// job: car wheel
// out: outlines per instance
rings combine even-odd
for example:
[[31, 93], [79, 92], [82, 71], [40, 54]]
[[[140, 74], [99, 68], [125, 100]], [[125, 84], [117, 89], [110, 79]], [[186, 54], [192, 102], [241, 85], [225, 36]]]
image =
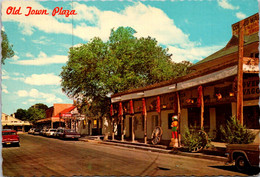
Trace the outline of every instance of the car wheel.
[[244, 156], [239, 156], [236, 158], [235, 164], [236, 168], [240, 171], [243, 172], [241, 171], [245, 171], [249, 168], [249, 164], [247, 160]]

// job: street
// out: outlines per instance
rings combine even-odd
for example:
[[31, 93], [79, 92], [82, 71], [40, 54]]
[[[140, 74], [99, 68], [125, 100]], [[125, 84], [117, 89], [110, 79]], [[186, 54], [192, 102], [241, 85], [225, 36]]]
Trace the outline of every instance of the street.
[[121, 147], [109, 145], [105, 145], [97, 142], [87, 142], [79, 141], [63, 140], [32, 135], [24, 134], [20, 134], [21, 147], [6, 147], [2, 149], [3, 163], [3, 176], [74, 176], [91, 176], [95, 175], [102, 176], [107, 175], [124, 176], [128, 175], [133, 176], [189, 176], [193, 175], [198, 176], [220, 176], [229, 176], [247, 176], [246, 174], [240, 173], [235, 170], [234, 166], [225, 166], [223, 162], [189, 157], [170, 154], [165, 154]]

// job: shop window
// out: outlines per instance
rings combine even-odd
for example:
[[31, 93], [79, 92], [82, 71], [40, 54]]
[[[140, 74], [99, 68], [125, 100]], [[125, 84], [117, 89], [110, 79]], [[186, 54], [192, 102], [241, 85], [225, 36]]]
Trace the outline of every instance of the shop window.
[[93, 122], [93, 128], [97, 128], [97, 121], [96, 118]]
[[229, 93], [233, 91], [232, 89], [232, 85], [228, 85], [230, 86], [220, 87], [216, 87], [214, 88], [214, 92], [215, 98], [219, 101], [221, 101], [222, 97], [223, 98], [229, 97]]
[[158, 115], [153, 115], [152, 118], [152, 131], [157, 125], [158, 127]]
[[243, 109], [243, 114], [244, 124], [247, 128], [252, 129], [260, 129], [259, 122], [259, 106], [245, 106]]
[[[199, 107], [194, 107], [192, 108], [188, 108], [188, 127], [190, 128], [192, 127], [196, 129], [200, 129], [201, 123], [201, 108]], [[208, 132], [210, 128], [210, 122], [209, 107], [205, 107], [204, 110], [204, 119], [203, 126], [205, 131]]]
[[258, 52], [256, 53], [251, 53], [250, 56], [252, 58], [259, 58], [259, 53]]

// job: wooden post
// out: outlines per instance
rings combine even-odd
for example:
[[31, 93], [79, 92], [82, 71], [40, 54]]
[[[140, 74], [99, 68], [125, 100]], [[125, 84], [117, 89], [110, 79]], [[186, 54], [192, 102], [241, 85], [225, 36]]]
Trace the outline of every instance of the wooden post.
[[114, 134], [115, 136], [114, 129], [114, 118], [112, 118], [112, 140], [114, 140]]
[[243, 124], [243, 54], [244, 36], [244, 20], [243, 20], [239, 22], [239, 37], [238, 54], [238, 65], [237, 82], [237, 118], [242, 126]]
[[181, 143], [180, 132], [181, 118], [181, 114], [180, 101], [179, 92], [176, 92], [177, 96], [177, 101], [178, 107], [177, 111], [178, 109], [178, 147], [180, 147]]
[[144, 118], [144, 143], [147, 144], [147, 116], [145, 113]]
[[161, 126], [161, 121], [162, 123], [161, 118], [161, 113], [162, 112], [158, 113], [159, 124], [158, 122], [160, 128]]
[[132, 116], [132, 142], [136, 141], [135, 140], [135, 136], [134, 127], [134, 121], [135, 123], [134, 118], [134, 116]]
[[119, 117], [121, 117], [121, 140], [124, 141], [124, 126], [123, 119], [123, 115]]
[[203, 89], [202, 87], [201, 101], [201, 130], [204, 126], [204, 101], [203, 94], [204, 96], [203, 92]]

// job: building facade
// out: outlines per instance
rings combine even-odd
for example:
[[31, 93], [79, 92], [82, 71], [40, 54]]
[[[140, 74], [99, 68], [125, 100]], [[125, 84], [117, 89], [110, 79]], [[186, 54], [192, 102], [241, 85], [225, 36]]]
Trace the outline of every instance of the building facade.
[[2, 129], [10, 129], [18, 131], [27, 132], [32, 126], [32, 124], [31, 123], [27, 121], [23, 121], [16, 118], [15, 119], [15, 115], [8, 115], [4, 113], [2, 113], [1, 124], [2, 122]]
[[259, 54], [258, 50], [259, 42], [259, 38], [258, 34], [259, 30], [259, 15], [256, 14], [232, 25], [232, 37], [225, 47], [202, 60], [191, 67], [192, 73], [182, 77], [159, 83], [142, 88], [130, 90], [112, 95], [111, 99], [113, 111], [112, 116], [112, 127], [115, 127], [114, 132], [121, 135], [121, 139], [125, 138], [140, 139], [149, 140], [153, 131], [156, 126], [160, 126], [163, 129], [162, 140], [169, 141], [171, 138], [171, 124], [173, 115], [178, 115], [179, 121], [180, 134], [183, 135], [185, 128], [195, 128], [199, 129], [203, 127], [205, 131], [217, 140], [220, 138], [219, 129], [220, 125], [225, 125], [231, 116], [236, 116], [243, 125], [250, 129], [258, 132], [260, 128], [259, 123], [259, 75]]

